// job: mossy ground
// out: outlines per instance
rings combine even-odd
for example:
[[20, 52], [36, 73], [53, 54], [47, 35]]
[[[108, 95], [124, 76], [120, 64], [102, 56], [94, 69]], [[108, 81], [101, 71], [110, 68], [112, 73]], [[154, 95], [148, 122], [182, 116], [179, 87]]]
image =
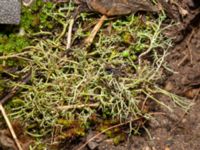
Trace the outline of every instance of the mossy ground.
[[[165, 91], [158, 87], [157, 81], [162, 79], [162, 70], [168, 68], [164, 61], [168, 48], [172, 45], [171, 40], [164, 36], [163, 31], [168, 27], [163, 24], [166, 17], [163, 13], [159, 15], [154, 16], [150, 14], [139, 14], [110, 19], [106, 21], [90, 47], [84, 46], [84, 39], [89, 35], [94, 23], [100, 16], [96, 14], [81, 13], [75, 23], [73, 37], [73, 44], [71, 49], [66, 50], [67, 30], [71, 16], [76, 7], [72, 2], [66, 3], [45, 3], [39, 0], [30, 8], [23, 8], [21, 24], [17, 27], [19, 32], [15, 33], [0, 33], [0, 51], [3, 56], [0, 56], [1, 66], [6, 69], [1, 70], [2, 83], [6, 80], [8, 85], [0, 87], [3, 92], [6, 88], [16, 87], [20, 87], [20, 91], [5, 105], [10, 117], [15, 120], [21, 120], [25, 128], [25, 132], [33, 137], [41, 139], [47, 136], [53, 136], [55, 140], [48, 143], [52, 144], [59, 141], [77, 136], [84, 136], [89, 128], [96, 128], [100, 131], [112, 125], [141, 117], [147, 119], [151, 118], [150, 107], [151, 103], [170, 109], [164, 102], [156, 98], [155, 93], [164, 94], [171, 97], [173, 102], [181, 106], [182, 108], [187, 109], [189, 105], [185, 100], [171, 93]], [[125, 136], [119, 133], [120, 127], [110, 132], [107, 132], [108, 137], [114, 138], [115, 144], [123, 140]], [[18, 82], [27, 72], [31, 72], [31, 80], [26, 84], [22, 84]], [[138, 133], [138, 130], [141, 124], [130, 122], [130, 132]], [[14, 65], [16, 69], [10, 72]], [[114, 121], [104, 121], [106, 120], [116, 120]], [[8, 62], [12, 62], [10, 66]]]

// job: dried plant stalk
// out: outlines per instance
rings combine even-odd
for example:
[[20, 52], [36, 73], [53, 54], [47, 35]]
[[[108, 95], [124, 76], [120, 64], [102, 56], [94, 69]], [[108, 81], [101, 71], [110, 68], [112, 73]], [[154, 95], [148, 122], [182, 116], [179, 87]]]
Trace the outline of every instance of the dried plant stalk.
[[4, 108], [2, 104], [0, 102], [0, 111], [1, 111], [4, 118], [8, 127], [11, 134], [19, 150], [23, 150], [18, 139], [12, 126], [8, 118]]

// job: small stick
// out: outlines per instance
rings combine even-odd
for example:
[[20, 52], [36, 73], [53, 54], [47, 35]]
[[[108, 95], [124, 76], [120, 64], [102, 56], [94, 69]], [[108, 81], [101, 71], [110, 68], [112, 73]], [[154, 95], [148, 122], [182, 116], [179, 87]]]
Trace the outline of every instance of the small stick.
[[91, 138], [80, 147], [76, 150], [82, 150], [88, 143], [92, 141], [99, 136], [104, 133], [112, 129], [125, 125], [132, 122], [140, 120], [142, 117], [138, 118], [137, 118], [133, 120], [130, 120], [126, 122], [115, 125], [108, 128], [97, 134]]
[[107, 18], [105, 15], [103, 15], [93, 29], [90, 35], [89, 36], [85, 41], [86, 45], [90, 45], [93, 41], [97, 33], [101, 27], [104, 22]]
[[24, 6], [28, 7], [32, 4], [34, 0], [30, 0], [26, 1], [24, 0], [22, 2]]
[[[7, 116], [7, 115], [3, 106], [3, 102], [4, 103], [9, 99], [13, 97], [15, 93], [19, 90], [19, 87], [14, 87], [9, 94], [4, 97], [0, 100], [0, 110], [5, 120], [11, 134], [18, 148], [18, 150], [23, 150], [20, 144], [19, 140], [18, 140], [13, 128]], [[22, 82], [22, 83], [26, 83], [30, 80], [31, 76], [31, 70], [25, 77]]]
[[[8, 100], [14, 96], [20, 89], [20, 88], [16, 86], [14, 87], [13, 87], [9, 93], [1, 99], [0, 98], [0, 103], [3, 104], [6, 102], [8, 101], [6, 100]], [[27, 72], [27, 75], [22, 79], [21, 84], [24, 84], [28, 82], [31, 78], [31, 70], [28, 74]]]
[[0, 105], [0, 111], [1, 111], [4, 118], [8, 127], [11, 134], [18, 148], [18, 150], [23, 150], [17, 137], [11, 124], [8, 118], [4, 108], [1, 102]]
[[70, 21], [68, 31], [67, 40], [67, 44], [66, 49], [70, 49], [71, 48], [71, 44], [72, 30], [74, 22], [75, 19], [73, 17]]
[[193, 29], [187, 40], [187, 45], [189, 53], [190, 59], [190, 63], [193, 64], [193, 59], [192, 50], [190, 46], [190, 42], [192, 38], [195, 31], [194, 29]]
[[99, 105], [99, 103], [95, 103], [93, 104], [86, 104], [76, 105], [62, 106], [56, 107], [60, 110], [64, 110], [75, 109], [79, 109], [85, 107], [98, 107]]
[[189, 13], [186, 9], [182, 8], [176, 1], [172, 0], [170, 0], [170, 3], [175, 5], [176, 7], [177, 5], [178, 10], [182, 17], [184, 17], [188, 15]]
[[187, 60], [188, 56], [186, 55], [185, 55], [178, 64], [177, 66], [179, 67]]

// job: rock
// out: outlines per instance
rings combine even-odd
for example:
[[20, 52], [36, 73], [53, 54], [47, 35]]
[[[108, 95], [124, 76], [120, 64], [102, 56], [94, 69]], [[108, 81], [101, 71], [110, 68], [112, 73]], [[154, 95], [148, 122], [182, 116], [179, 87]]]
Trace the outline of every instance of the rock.
[[166, 82], [165, 87], [164, 89], [168, 91], [172, 91], [174, 88], [174, 87], [173, 83], [169, 81], [170, 82]]
[[[95, 140], [90, 142], [87, 144], [87, 145], [90, 150], [95, 150], [99, 145]], [[87, 141], [91, 139], [94, 135], [95, 134], [90, 131], [86, 139], [87, 139]]]
[[0, 0], [0, 24], [19, 24], [20, 22], [20, 17], [21, 7], [21, 3], [17, 0]]
[[160, 125], [158, 121], [154, 118], [149, 121], [149, 125], [152, 129], [156, 129], [156, 128], [160, 127]]
[[92, 150], [93, 150], [97, 148], [99, 144], [95, 142], [89, 142], [88, 145], [89, 149]]

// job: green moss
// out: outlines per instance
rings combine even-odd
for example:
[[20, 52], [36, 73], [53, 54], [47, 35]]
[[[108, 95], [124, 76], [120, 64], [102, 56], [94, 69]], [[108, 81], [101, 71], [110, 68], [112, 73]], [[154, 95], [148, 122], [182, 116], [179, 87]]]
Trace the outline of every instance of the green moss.
[[57, 123], [64, 126], [64, 127], [69, 128], [72, 124], [73, 126], [74, 121], [73, 120], [59, 119], [58, 119]]
[[61, 134], [60, 132], [59, 138], [62, 139], [70, 139], [74, 137], [86, 136], [85, 135], [85, 129], [82, 125], [81, 127], [81, 124], [75, 123], [74, 127], [72, 124], [72, 127], [65, 130], [65, 128], [62, 132]]
[[134, 53], [133, 55], [132, 53], [131, 58], [133, 61], [137, 60], [137, 57]]
[[12, 100], [7, 106], [9, 105], [11, 107], [18, 107], [26, 105], [25, 104], [23, 100], [19, 98], [15, 97], [17, 98], [13, 98]]
[[140, 44], [136, 44], [133, 50], [137, 53], [140, 53], [145, 50], [146, 46], [144, 44], [138, 43]]
[[[55, 23], [51, 22], [53, 21], [53, 19], [49, 17], [48, 12], [52, 9], [53, 5], [54, 4], [49, 2], [45, 3], [41, 0], [37, 0], [31, 7], [23, 7], [22, 10], [22, 15], [20, 25], [16, 27], [14, 27], [8, 30], [1, 32], [0, 33], [0, 53], [20, 52], [21, 52], [22, 49], [31, 44], [31, 39], [25, 34], [30, 33], [33, 33], [38, 32], [42, 29], [49, 30], [47, 29], [52, 29]], [[21, 30], [21, 29], [25, 31], [25, 33], [23, 36], [19, 35], [20, 34], [14, 30]]]
[[132, 33], [126, 32], [125, 31], [122, 35], [123, 42], [127, 44], [129, 44], [133, 43], [133, 39], [134, 40], [131, 34]]
[[31, 7], [32, 8], [23, 7], [22, 11], [22, 15], [21, 22], [20, 26], [25, 29], [25, 31], [30, 33], [35, 32], [39, 32], [41, 28], [42, 29], [52, 29], [54, 24], [52, 21], [53, 21], [48, 14], [48, 13], [53, 7], [53, 3], [49, 2], [46, 2], [46, 3], [41, 0], [37, 0]]
[[29, 40], [25, 37], [24, 36], [20, 36], [16, 34], [4, 35], [6, 34], [0, 34], [0, 53], [18, 52], [20, 52], [22, 49], [30, 44]]
[[113, 142], [116, 146], [117, 145], [120, 143], [125, 141], [126, 139], [126, 135], [123, 133], [122, 133], [118, 135], [113, 138]]

